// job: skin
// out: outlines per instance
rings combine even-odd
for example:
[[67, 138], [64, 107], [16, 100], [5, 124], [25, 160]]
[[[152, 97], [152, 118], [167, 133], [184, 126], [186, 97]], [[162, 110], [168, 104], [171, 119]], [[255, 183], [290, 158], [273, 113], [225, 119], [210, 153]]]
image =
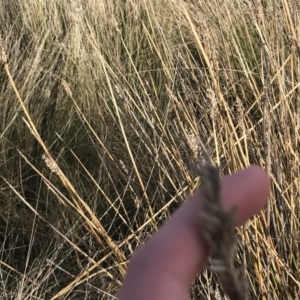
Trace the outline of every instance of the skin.
[[[209, 254], [209, 248], [202, 234], [201, 229], [202, 225], [199, 219], [199, 212], [202, 199], [200, 188], [177, 210], [170, 220], [165, 223], [155, 235], [135, 252], [129, 264], [128, 271], [118, 296], [118, 300], [146, 300], [150, 299], [163, 300], [186, 300], [190, 299], [190, 287], [195, 277], [205, 266], [207, 262]], [[230, 176], [222, 178], [221, 183], [222, 191], [221, 195], [223, 205], [226, 210], [235, 206], [237, 207], [236, 216], [239, 226], [244, 223], [255, 214], [260, 211], [267, 201], [269, 193], [269, 179], [266, 173], [260, 168], [256, 166], [251, 166]]]

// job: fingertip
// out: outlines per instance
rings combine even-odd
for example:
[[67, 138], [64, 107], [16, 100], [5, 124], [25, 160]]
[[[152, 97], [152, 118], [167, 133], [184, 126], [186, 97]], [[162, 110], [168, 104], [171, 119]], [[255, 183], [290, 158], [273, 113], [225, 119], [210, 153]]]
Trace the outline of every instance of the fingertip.
[[242, 224], [248, 219], [260, 211], [267, 202], [270, 189], [270, 180], [268, 175], [263, 169], [256, 165], [252, 165], [245, 169], [234, 174], [230, 176], [225, 177], [222, 181], [222, 198], [224, 201], [224, 207], [229, 209], [232, 207], [237, 207], [237, 221], [238, 225]]

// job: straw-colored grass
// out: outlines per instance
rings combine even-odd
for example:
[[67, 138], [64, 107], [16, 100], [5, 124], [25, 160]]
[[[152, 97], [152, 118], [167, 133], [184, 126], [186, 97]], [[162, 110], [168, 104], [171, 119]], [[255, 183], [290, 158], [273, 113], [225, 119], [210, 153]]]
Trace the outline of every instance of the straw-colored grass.
[[[199, 136], [223, 174], [231, 173], [250, 164], [257, 164], [267, 169], [272, 179], [272, 190], [268, 208], [239, 230], [240, 243], [236, 261], [247, 265], [251, 299], [297, 299], [300, 293], [299, 240], [299, 190], [300, 62], [300, 7], [297, 0], [251, 1], [158, 0], [42, 1], [1, 0], [0, 5], [1, 59], [0, 88], [0, 298], [7, 299], [114, 299], [126, 270], [126, 264], [132, 252], [156, 230], [199, 184], [188, 170], [187, 165], [193, 158], [195, 137]], [[215, 279], [208, 271], [195, 280], [190, 297], [197, 299], [223, 298]]]

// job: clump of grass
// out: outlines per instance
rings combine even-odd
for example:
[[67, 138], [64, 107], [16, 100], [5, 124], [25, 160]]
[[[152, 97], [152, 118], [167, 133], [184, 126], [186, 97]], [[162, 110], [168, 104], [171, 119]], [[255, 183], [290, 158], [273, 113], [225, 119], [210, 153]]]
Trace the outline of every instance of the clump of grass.
[[[297, 1], [274, 1], [267, 4], [262, 1], [134, 1], [58, 1], [10, 2], [5, 0], [0, 3], [1, 60], [0, 85], [0, 194], [0, 236], [1, 242], [0, 255], [1, 297], [65, 299], [92, 297], [103, 299], [113, 298], [126, 271], [126, 262], [133, 250], [152, 234], [171, 213], [198, 185], [198, 179], [193, 177], [186, 166], [193, 154], [193, 137], [199, 133], [214, 163], [220, 166], [221, 174], [230, 173], [253, 162], [267, 168], [272, 180], [272, 191], [269, 207], [241, 229], [236, 259], [237, 265], [246, 265], [249, 273], [249, 292], [252, 298], [287, 299], [296, 298], [299, 293], [299, 264], [297, 259], [299, 226], [297, 218], [299, 211], [299, 108], [298, 100], [299, 86], [299, 7]], [[214, 277], [207, 271], [194, 284], [191, 292], [194, 297], [212, 299], [220, 292]]]

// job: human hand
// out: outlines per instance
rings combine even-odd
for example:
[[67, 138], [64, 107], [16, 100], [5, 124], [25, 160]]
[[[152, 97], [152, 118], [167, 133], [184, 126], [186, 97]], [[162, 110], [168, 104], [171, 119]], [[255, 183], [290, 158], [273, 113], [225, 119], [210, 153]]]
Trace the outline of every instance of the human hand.
[[[206, 265], [209, 254], [209, 248], [201, 232], [201, 224], [199, 221], [199, 212], [202, 199], [200, 187], [187, 202], [182, 205], [169, 221], [165, 223], [157, 233], [134, 253], [129, 265], [128, 271], [121, 289], [118, 296], [118, 300], [153, 300], [188, 300], [190, 286], [198, 272], [202, 270]], [[263, 170], [256, 166], [252, 166], [230, 176], [222, 178], [221, 183], [222, 191], [221, 195], [223, 205], [226, 210], [236, 206], [236, 217], [239, 225], [241, 225], [259, 211], [267, 201], [269, 193], [269, 179], [267, 175]]]

